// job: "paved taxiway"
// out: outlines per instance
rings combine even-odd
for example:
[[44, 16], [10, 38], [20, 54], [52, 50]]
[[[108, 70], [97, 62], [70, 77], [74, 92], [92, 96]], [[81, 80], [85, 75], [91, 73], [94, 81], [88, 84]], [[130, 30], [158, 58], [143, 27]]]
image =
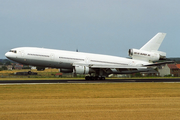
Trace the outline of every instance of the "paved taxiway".
[[169, 79], [170, 78], [166, 79], [114, 79], [98, 80], [2, 80], [1, 79], [0, 84], [45, 84], [60, 83], [114, 83], [129, 82], [180, 82], [180, 78], [173, 79]]

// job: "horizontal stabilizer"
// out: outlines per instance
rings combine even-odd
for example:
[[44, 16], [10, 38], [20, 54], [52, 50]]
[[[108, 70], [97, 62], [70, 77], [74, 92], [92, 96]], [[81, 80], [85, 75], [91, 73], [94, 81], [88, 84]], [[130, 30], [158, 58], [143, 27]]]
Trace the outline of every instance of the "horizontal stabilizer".
[[174, 61], [165, 61], [167, 62], [162, 62], [149, 64], [143, 66], [158, 66], [168, 64], [174, 63]]

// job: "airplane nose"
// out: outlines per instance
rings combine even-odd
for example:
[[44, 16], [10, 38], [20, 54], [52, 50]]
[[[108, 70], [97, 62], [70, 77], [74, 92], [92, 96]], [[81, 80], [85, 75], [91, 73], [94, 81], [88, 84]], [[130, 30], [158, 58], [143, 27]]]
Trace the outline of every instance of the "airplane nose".
[[5, 53], [5, 56], [8, 57], [8, 53], [9, 52]]
[[10, 53], [8, 52], [4, 54], [6, 55], [5, 56], [8, 58], [10, 58]]

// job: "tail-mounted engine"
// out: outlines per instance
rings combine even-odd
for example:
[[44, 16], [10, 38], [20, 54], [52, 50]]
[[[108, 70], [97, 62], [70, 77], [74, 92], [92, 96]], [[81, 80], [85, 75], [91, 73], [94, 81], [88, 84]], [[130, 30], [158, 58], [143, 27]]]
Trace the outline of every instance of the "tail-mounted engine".
[[131, 58], [140, 60], [151, 61], [165, 60], [166, 58], [166, 53], [165, 52], [157, 51], [150, 51], [152, 52], [146, 51], [135, 49], [129, 49], [128, 53]]

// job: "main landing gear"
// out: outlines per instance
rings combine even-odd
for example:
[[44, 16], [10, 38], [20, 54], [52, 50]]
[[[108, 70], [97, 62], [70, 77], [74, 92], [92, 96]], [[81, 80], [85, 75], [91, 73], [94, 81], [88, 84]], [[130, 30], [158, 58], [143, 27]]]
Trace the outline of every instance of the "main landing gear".
[[105, 77], [99, 76], [101, 77], [97, 76], [93, 77], [95, 76], [87, 76], [86, 75], [85, 80], [105, 80]]

